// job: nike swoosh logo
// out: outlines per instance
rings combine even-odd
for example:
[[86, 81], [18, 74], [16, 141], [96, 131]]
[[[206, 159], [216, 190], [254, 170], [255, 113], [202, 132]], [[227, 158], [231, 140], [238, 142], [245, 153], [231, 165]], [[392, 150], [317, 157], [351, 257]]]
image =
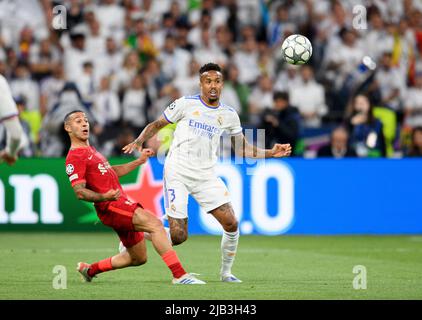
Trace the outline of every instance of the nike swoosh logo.
[[88, 157], [88, 160], [91, 160], [93, 156], [91, 155], [92, 156]]

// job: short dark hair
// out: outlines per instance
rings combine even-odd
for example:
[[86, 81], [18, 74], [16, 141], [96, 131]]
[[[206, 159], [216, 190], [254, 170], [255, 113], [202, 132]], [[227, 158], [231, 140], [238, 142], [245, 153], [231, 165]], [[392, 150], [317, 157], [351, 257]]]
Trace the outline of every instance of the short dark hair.
[[69, 119], [69, 118], [72, 114], [80, 112], [85, 113], [84, 111], [80, 110], [74, 110], [70, 112], [65, 115], [64, 119], [64, 123], [67, 123]]
[[221, 67], [218, 64], [214, 63], [207, 63], [200, 68], [199, 73], [201, 76], [202, 74], [202, 73], [210, 71], [216, 71], [221, 73], [222, 71]]
[[413, 128], [411, 132], [411, 137], [413, 142], [414, 137], [417, 132], [422, 132], [422, 126], [417, 126]]
[[28, 62], [27, 62], [23, 60], [19, 60], [16, 66], [17, 69], [19, 67], [29, 69], [29, 65]]
[[93, 63], [91, 61], [87, 61], [83, 63], [83, 68], [92, 67], [93, 67]]
[[280, 99], [288, 102], [289, 100], [289, 96], [288, 92], [282, 91], [275, 91], [273, 95], [273, 100], [276, 101], [274, 100], [278, 100]]

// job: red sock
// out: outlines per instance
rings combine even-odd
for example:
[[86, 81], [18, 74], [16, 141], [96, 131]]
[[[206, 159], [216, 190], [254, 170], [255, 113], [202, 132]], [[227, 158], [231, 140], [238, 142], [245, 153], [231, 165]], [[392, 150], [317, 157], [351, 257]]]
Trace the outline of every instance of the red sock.
[[97, 274], [115, 269], [112, 267], [111, 260], [112, 258], [110, 257], [108, 258], [92, 264], [91, 265], [88, 271], [88, 275], [91, 277], [95, 276]]
[[169, 251], [163, 254], [162, 257], [163, 260], [172, 272], [174, 278], [179, 278], [185, 274], [186, 274], [186, 272], [183, 268], [175, 251], [173, 250], [169, 250]]

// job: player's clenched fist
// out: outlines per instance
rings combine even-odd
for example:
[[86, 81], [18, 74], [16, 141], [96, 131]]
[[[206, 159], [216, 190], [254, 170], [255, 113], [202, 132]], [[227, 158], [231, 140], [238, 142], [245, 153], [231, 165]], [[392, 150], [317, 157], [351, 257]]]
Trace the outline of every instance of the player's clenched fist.
[[278, 158], [281, 157], [286, 157], [291, 155], [291, 145], [289, 144], [275, 144], [271, 151], [272, 155], [272, 157]]
[[113, 201], [117, 200], [120, 196], [121, 193], [119, 189], [110, 189], [110, 190], [103, 194], [104, 200], [105, 201]]
[[0, 164], [3, 160], [4, 161], [9, 165], [13, 165], [17, 160], [17, 157], [14, 157], [8, 154], [5, 150], [1, 150], [0, 153]]
[[148, 148], [149, 149], [143, 149], [139, 158], [139, 163], [142, 164], [146, 162], [149, 157], [154, 156], [154, 154], [155, 154], [153, 150]]

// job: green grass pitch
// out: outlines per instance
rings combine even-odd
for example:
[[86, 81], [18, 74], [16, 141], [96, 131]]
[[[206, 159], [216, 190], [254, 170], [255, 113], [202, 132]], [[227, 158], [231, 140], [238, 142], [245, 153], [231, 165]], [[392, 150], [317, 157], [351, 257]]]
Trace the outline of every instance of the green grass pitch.
[[[0, 233], [0, 299], [169, 299], [173, 300], [192, 299], [344, 299], [422, 299], [422, 236], [283, 236], [264, 237], [260, 236], [241, 236], [238, 253], [233, 271], [244, 282], [240, 284], [221, 283], [218, 278], [220, 262], [220, 236], [191, 236], [185, 244], [175, 247], [182, 262], [188, 271], [202, 274], [200, 278], [208, 282], [203, 286], [174, 286], [170, 284], [171, 274], [148, 242], [149, 262], [145, 265], [101, 274], [91, 283], [82, 283], [75, 269], [77, 261], [93, 262], [117, 253], [118, 239], [113, 233]], [[366, 266], [367, 289], [353, 289], [353, 268], [356, 264]], [[53, 280], [56, 275], [52, 269], [57, 265], [63, 265], [67, 271], [67, 289], [53, 289]]]

